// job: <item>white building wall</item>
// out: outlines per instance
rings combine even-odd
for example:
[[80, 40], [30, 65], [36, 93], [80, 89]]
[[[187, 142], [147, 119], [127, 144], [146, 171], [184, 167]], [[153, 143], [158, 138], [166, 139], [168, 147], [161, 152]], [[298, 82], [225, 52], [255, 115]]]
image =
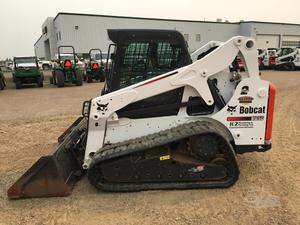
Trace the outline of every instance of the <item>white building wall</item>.
[[239, 35], [251, 37], [255, 36], [252, 25], [251, 23], [241, 23], [239, 26]]
[[[39, 58], [52, 58], [54, 53], [57, 51], [57, 41], [55, 37], [55, 28], [54, 26], [53, 17], [48, 17], [42, 25], [42, 34], [38, 41], [34, 44], [34, 51], [37, 57]], [[48, 49], [44, 48], [46, 44], [50, 45]], [[47, 31], [45, 34], [44, 31], [45, 27], [47, 27]]]
[[279, 48], [280, 46], [280, 39], [281, 39], [280, 35], [276, 35], [272, 34], [273, 35], [267, 34], [268, 35], [262, 34], [257, 34], [256, 37], [257, 48], [263, 49], [266, 48]]
[[52, 59], [57, 51], [57, 46], [58, 48], [57, 44], [56, 33], [56, 28], [55, 28], [53, 19], [51, 17], [51, 21], [49, 21], [47, 25], [48, 29], [48, 35], [50, 46], [50, 56]]
[[40, 40], [44, 37], [42, 35], [36, 43], [35, 42], [34, 48], [35, 56], [39, 57], [37, 58], [41, 58], [45, 57], [45, 53], [44, 44], [43, 40]]
[[281, 24], [263, 23], [257, 23], [253, 22], [252, 24], [253, 28], [255, 34], [274, 34], [285, 35], [283, 34], [292, 35], [300, 35], [300, 25], [286, 24]]
[[[300, 37], [300, 25], [294, 24], [282, 24], [278, 23], [274, 24], [270, 23], [258, 23], [252, 22], [254, 23], [251, 23], [252, 36], [256, 38], [258, 37], [256, 36], [264, 36], [271, 35], [269, 36], [274, 36], [277, 40], [279, 36], [279, 43], [273, 42], [274, 44], [273, 45], [275, 46], [269, 46], [266, 44], [265, 46], [261, 45], [261, 48], [266, 47], [264, 48], [271, 47], [282, 47], [282, 43], [284, 39], [284, 36], [288, 36], [291, 35], [297, 37], [295, 38]], [[292, 46], [291, 46], [289, 47], [294, 47]]]
[[[68, 14], [61, 13], [54, 19], [48, 17], [43, 26], [48, 26], [48, 32], [41, 37], [35, 44], [35, 52], [38, 57], [45, 57], [46, 53], [45, 48], [45, 41], [49, 40], [50, 46], [50, 54], [52, 59], [57, 52], [58, 45], [73, 45], [77, 53], [87, 53], [92, 48], [99, 48], [106, 52], [110, 43], [107, 34], [107, 29], [174, 29], [180, 31], [183, 35], [187, 33], [188, 37], [189, 52], [192, 52], [206, 43], [211, 40], [225, 41], [232, 37], [237, 35], [252, 36], [260, 42], [260, 48], [275, 47], [282, 47], [282, 41], [294, 35], [294, 39], [300, 39], [300, 25], [286, 24], [280, 24], [257, 22], [225, 23], [185, 21], [179, 21], [152, 19], [117, 17], [90, 15]], [[279, 43], [272, 44], [264, 45], [262, 39], [258, 40], [260, 37], [267, 37], [267, 35], [274, 35], [279, 37]], [[197, 34], [200, 34], [200, 41], [195, 39]], [[294, 41], [295, 45], [300, 42]], [[74, 28], [78, 25], [78, 29]]]
[[[238, 35], [239, 31], [239, 24], [228, 24], [189, 22], [168, 21], [158, 20], [138, 19], [105, 17], [87, 16], [65, 15], [59, 15], [55, 21], [55, 24], [57, 31], [61, 31], [62, 39], [58, 41], [58, 45], [74, 45], [78, 53], [86, 53], [92, 48], [101, 48], [104, 53], [107, 49], [110, 42], [107, 35], [107, 29], [174, 29], [179, 31], [183, 34], [188, 34], [189, 51], [193, 51], [205, 44], [207, 42], [213, 39], [217, 39], [221, 41], [224, 41], [235, 35]], [[200, 41], [196, 41], [196, 34], [200, 34]], [[79, 26], [77, 31], [74, 26]]]

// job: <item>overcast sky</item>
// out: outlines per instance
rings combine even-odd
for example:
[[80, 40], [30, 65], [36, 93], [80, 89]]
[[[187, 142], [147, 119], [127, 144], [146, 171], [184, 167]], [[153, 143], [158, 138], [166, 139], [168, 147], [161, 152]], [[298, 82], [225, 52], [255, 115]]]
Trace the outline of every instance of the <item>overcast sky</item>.
[[41, 34], [41, 25], [47, 17], [55, 17], [58, 12], [84, 13], [109, 15], [143, 17], [201, 20], [207, 20], [214, 21], [218, 18], [232, 22], [243, 20], [251, 20], [292, 23], [300, 23], [300, 0], [271, 0], [253, 0], [249, 1], [241, 0], [179, 0], [112, 0], [15, 0], [0, 0], [0, 59], [17, 55], [34, 55], [33, 45]]

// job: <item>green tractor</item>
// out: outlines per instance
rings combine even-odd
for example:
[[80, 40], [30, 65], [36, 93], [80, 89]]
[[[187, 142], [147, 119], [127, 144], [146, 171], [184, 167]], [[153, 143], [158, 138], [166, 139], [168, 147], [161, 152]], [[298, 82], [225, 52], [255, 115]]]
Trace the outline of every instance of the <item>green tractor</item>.
[[98, 80], [101, 82], [105, 82], [104, 67], [102, 55], [102, 51], [99, 49], [91, 49], [89, 52], [89, 61], [87, 65], [86, 66], [86, 72], [87, 82], [90, 83], [94, 81], [92, 80]]
[[6, 86], [6, 81], [4, 75], [2, 71], [2, 69], [0, 66], [0, 90], [3, 90]]
[[[57, 87], [64, 87], [66, 83], [70, 83], [78, 85], [76, 86], [81, 86], [83, 82], [83, 73], [82, 71], [77, 64], [78, 63], [78, 59], [75, 53], [75, 50], [73, 46], [59, 46], [58, 49], [57, 61], [54, 65], [54, 70], [53, 68], [52, 76], [50, 79], [50, 83], [53, 84], [57, 85]], [[72, 53], [61, 53], [62, 48], [67, 48], [72, 49]]]
[[14, 64], [13, 79], [14, 83], [15, 81], [16, 89], [21, 89], [23, 84], [29, 84], [36, 83], [39, 87], [43, 87], [43, 83], [44, 77], [43, 73], [40, 71], [38, 63], [37, 57], [14, 57]]

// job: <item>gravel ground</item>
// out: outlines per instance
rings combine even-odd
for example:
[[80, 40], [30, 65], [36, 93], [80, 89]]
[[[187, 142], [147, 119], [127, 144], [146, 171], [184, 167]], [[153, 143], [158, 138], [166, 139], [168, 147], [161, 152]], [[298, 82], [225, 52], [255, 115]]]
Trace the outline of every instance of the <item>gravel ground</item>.
[[300, 224], [300, 163], [299, 147], [300, 143], [300, 109], [297, 104], [300, 94], [300, 72], [274, 72], [262, 71], [262, 77], [275, 83], [278, 89], [276, 103], [272, 150], [265, 153], [251, 153], [238, 156], [241, 172], [239, 181], [232, 187], [227, 189], [204, 190], [164, 191], [150, 191], [134, 193], [107, 193], [95, 190], [85, 178], [78, 182], [71, 196], [62, 198], [27, 199], [16, 201], [9, 201], [6, 196], [6, 189], [34, 162], [42, 155], [46, 154], [59, 136], [71, 123], [80, 114], [82, 101], [99, 95], [102, 83], [85, 84], [81, 87], [71, 87], [59, 89], [46, 83], [44, 88], [31, 87], [16, 91], [11, 83], [5, 90], [0, 92], [0, 200], [0, 225], [13, 224], [52, 224], [175, 224], [199, 224], [228, 225], [237, 224], [250, 225], [261, 224]]

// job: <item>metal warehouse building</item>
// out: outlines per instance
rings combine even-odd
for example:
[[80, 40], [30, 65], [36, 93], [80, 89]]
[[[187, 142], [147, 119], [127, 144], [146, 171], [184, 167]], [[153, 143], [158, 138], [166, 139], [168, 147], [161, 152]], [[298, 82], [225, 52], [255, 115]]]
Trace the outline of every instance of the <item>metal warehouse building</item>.
[[293, 47], [300, 46], [300, 24], [273, 23], [252, 21], [243, 21], [235, 23], [225, 22], [192, 21], [188, 20], [160, 19], [114, 16], [85, 14], [65, 13], [58, 13], [55, 18], [51, 17], [47, 18], [42, 27], [42, 34], [34, 45], [35, 55], [40, 58], [52, 59], [57, 52], [57, 47], [61, 45], [73, 45], [77, 53], [82, 54], [88, 53], [91, 48], [99, 48], [106, 52], [109, 44], [111, 43], [107, 35], [107, 29], [174, 29], [180, 31], [184, 36], [188, 43], [190, 53], [211, 40], [224, 41], [235, 35], [251, 36], [255, 38], [257, 42], [258, 48], [264, 48]]

